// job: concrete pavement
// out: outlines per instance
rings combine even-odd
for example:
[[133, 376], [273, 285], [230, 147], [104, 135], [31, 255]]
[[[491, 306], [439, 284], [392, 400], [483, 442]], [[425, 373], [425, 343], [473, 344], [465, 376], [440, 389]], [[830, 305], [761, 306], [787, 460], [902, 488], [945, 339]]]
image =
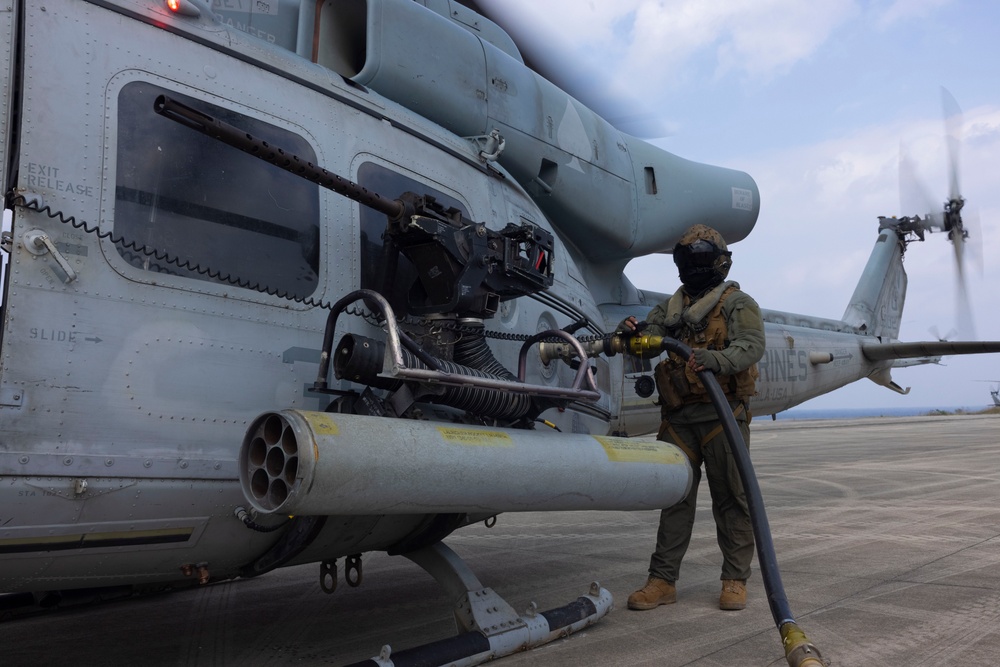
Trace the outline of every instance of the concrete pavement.
[[[994, 665], [1000, 655], [1000, 414], [821, 421], [754, 421], [751, 454], [762, 488], [786, 592], [797, 622], [833, 666], [904, 665]], [[383, 643], [399, 651], [453, 634], [450, 603], [427, 574], [404, 558], [366, 553], [362, 586], [352, 589], [342, 582], [332, 596], [320, 591], [318, 564], [289, 568], [258, 578], [0, 622], [0, 661], [5, 665], [342, 665], [377, 655]], [[643, 583], [657, 522], [657, 512], [587, 512], [502, 515], [492, 529], [478, 523], [454, 534], [445, 541], [468, 562], [481, 581], [521, 611], [533, 600], [543, 610], [566, 604], [585, 592], [595, 579], [614, 594], [617, 608], [595, 626], [536, 650], [504, 659], [498, 666], [640, 665], [713, 667], [786, 665], [756, 566], [746, 611], [725, 613], [717, 609], [720, 560], [707, 490], [703, 483], [694, 537], [678, 583], [679, 603], [640, 613], [625, 609], [627, 595]]]

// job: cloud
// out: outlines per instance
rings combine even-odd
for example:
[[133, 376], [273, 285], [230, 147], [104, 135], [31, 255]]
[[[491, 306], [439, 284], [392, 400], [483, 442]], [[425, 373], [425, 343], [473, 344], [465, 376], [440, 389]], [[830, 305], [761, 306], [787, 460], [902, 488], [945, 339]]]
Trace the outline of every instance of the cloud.
[[799, 0], [730, 0], [726, 2], [705, 2], [701, 0], [621, 0], [614, 2], [580, 2], [576, 0], [550, 0], [542, 4], [517, 0], [480, 0], [504, 26], [508, 26], [523, 49], [529, 44], [541, 49], [576, 81], [596, 80], [595, 85], [615, 87], [617, 94], [625, 95], [642, 90], [641, 98], [662, 102], [671, 90], [677, 90], [692, 81], [706, 78], [715, 81], [733, 76], [740, 80], [766, 81], [785, 72], [820, 49], [841, 25], [860, 14], [855, 0], [826, 0], [820, 3], [804, 3]]
[[[941, 119], [932, 117], [905, 122], [894, 120], [849, 131], [832, 140], [771, 150], [737, 160], [755, 178], [761, 193], [761, 216], [749, 239], [734, 246], [734, 276], [765, 308], [840, 318], [876, 239], [878, 216], [925, 214], [925, 210], [902, 211], [899, 207], [898, 174], [899, 138], [909, 138], [910, 155], [926, 183], [935, 184], [927, 200], [943, 207], [947, 186]], [[955, 289], [952, 248], [943, 233], [929, 235], [926, 242], [910, 244], [906, 264], [911, 286], [910, 306], [904, 314], [904, 337], [925, 339], [932, 324], [944, 332], [955, 326]], [[978, 208], [982, 228], [978, 238], [984, 258], [1000, 257], [1000, 215], [994, 202], [991, 164], [1000, 150], [1000, 107], [984, 107], [967, 114], [967, 141], [964, 145], [962, 189], [970, 212]], [[982, 338], [1000, 339], [1000, 296], [988, 286], [1000, 282], [1000, 268], [987, 263], [982, 273], [970, 272], [969, 283], [977, 310], [977, 330]], [[676, 284], [673, 271], [663, 270], [668, 257], [633, 262], [626, 272], [640, 287], [672, 292]]]
[[[942, 206], [947, 191], [946, 164], [942, 122], [933, 109], [926, 117], [905, 121], [893, 119], [846, 131], [832, 140], [772, 149], [737, 160], [757, 180], [761, 194], [761, 217], [748, 239], [734, 245], [733, 278], [766, 309], [840, 319], [875, 243], [879, 215], [916, 214], [899, 210], [897, 164], [900, 138], [905, 139], [920, 175], [932, 193], [928, 198]], [[977, 339], [1000, 341], [1000, 265], [989, 260], [1000, 256], [1000, 206], [995, 201], [995, 156], [1000, 154], [1000, 106], [981, 106], [966, 113], [961, 182], [969, 223], [973, 211], [978, 210], [981, 228], [977, 235], [985, 265], [982, 269], [971, 265], [967, 275]], [[989, 398], [983, 385], [976, 383], [998, 362], [995, 356], [946, 357], [941, 365], [895, 370], [893, 376], [900, 385], [914, 388], [908, 396], [894, 394], [867, 381], [810, 402], [807, 408], [884, 406], [937, 407], [985, 405]], [[900, 334], [901, 340], [931, 340], [958, 327], [953, 247], [941, 232], [909, 245], [904, 263], [910, 281]], [[625, 272], [638, 286], [670, 293], [677, 285], [669, 256], [635, 260]]]
[[859, 10], [854, 0], [829, 0], [819, 3], [804, 3], [798, 0], [742, 0], [706, 3], [695, 0], [645, 0], [635, 9], [633, 43], [627, 57], [632, 62], [657, 63], [657, 68], [663, 75], [662, 84], [679, 83], [691, 77], [677, 75], [694, 67], [698, 76], [708, 72], [715, 80], [730, 75], [764, 81], [786, 71], [821, 48], [839, 26], [859, 14]]
[[[974, 99], [976, 106], [965, 110], [961, 153], [961, 192], [966, 199], [965, 218], [980, 248], [984, 266], [967, 272], [978, 338], [1000, 341], [1000, 266], [989, 262], [1000, 255], [1000, 204], [995, 197], [995, 161], [1000, 152], [1000, 101], [997, 97], [996, 48], [989, 26], [997, 21], [992, 6], [945, 0], [831, 0], [809, 3], [798, 0], [552, 0], [532, 4], [561, 36], [573, 59], [591, 72], [610, 71], [617, 90], [631, 91], [670, 119], [681, 131], [658, 145], [687, 158], [748, 171], [761, 189], [761, 215], [751, 237], [735, 246], [733, 275], [765, 308], [840, 318], [876, 240], [879, 216], [924, 214], [945, 204], [949, 177], [941, 111], [934, 94], [941, 83], [948, 84], [960, 102]], [[943, 233], [909, 245], [905, 260], [910, 285], [900, 336], [906, 340], [925, 340], [956, 327], [953, 248]], [[973, 380], [978, 366], [997, 364], [997, 357], [946, 358], [944, 366], [897, 370], [899, 384], [915, 386], [911, 396], [898, 396], [867, 382], [825, 398], [845, 406], [852, 404], [929, 406], [972, 405], [989, 397]], [[636, 259], [625, 272], [642, 288], [672, 292], [678, 282], [669, 256]], [[920, 196], [901, 199], [899, 169], [901, 142], [912, 162]], [[977, 211], [981, 229], [972, 229]], [[514, 6], [523, 0], [497, 0]]]
[[951, 4], [952, 0], [896, 0], [878, 16], [876, 23], [880, 29], [885, 30], [895, 26], [895, 24], [909, 20], [924, 18], [940, 8]]

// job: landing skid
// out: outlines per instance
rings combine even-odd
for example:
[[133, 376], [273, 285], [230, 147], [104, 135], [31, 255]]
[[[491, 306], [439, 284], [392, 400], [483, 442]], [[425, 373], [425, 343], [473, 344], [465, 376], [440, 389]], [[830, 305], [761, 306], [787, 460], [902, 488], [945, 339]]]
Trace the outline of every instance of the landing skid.
[[441, 541], [432, 545], [403, 555], [430, 573], [451, 598], [455, 600], [455, 616], [459, 633], [454, 637], [394, 653], [387, 644], [378, 656], [347, 667], [409, 667], [437, 665], [468, 667], [540, 646], [595, 623], [613, 608], [612, 594], [595, 582], [591, 584], [589, 593], [564, 606], [539, 613], [534, 603], [520, 615], [492, 589], [484, 587], [462, 559]]

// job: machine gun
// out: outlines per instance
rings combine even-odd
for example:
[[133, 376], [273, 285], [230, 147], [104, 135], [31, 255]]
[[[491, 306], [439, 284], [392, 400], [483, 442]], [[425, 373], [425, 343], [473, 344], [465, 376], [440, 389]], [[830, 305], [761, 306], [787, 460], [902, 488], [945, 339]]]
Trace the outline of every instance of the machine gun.
[[485, 224], [471, 221], [457, 208], [445, 208], [431, 196], [407, 192], [395, 199], [385, 197], [254, 136], [249, 133], [179, 101], [161, 95], [153, 102], [156, 113], [382, 213], [386, 214], [385, 252], [393, 260], [387, 263], [385, 283], [392, 284], [400, 252], [416, 267], [418, 278], [410, 290], [408, 308], [414, 314], [454, 313], [464, 317], [489, 318], [497, 312], [500, 302], [543, 290], [552, 284], [553, 235], [532, 223], [509, 224], [500, 231], [491, 230]]

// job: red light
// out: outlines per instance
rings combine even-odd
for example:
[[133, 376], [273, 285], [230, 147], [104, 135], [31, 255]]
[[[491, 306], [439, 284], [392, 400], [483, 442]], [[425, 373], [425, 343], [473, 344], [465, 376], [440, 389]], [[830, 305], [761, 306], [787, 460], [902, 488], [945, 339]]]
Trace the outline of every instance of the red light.
[[196, 18], [200, 16], [201, 10], [189, 0], [165, 0], [166, 7], [173, 13]]

